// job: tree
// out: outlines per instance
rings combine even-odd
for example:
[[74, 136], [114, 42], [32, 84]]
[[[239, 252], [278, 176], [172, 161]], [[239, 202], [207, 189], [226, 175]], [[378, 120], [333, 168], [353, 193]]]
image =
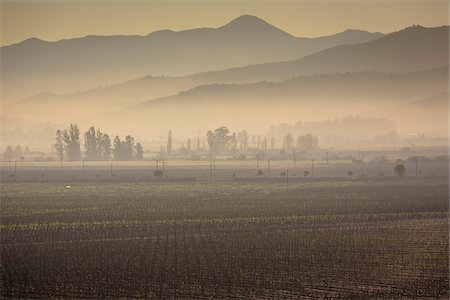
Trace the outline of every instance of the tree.
[[134, 138], [129, 135], [125, 137], [125, 141], [121, 141], [119, 137], [120, 136], [116, 136], [114, 143], [113, 155], [115, 160], [132, 160], [133, 158], [134, 146]]
[[11, 160], [12, 158], [13, 153], [13, 149], [12, 146], [8, 145], [5, 150], [4, 155], [5, 161]]
[[102, 160], [103, 158], [102, 151], [103, 153], [103, 148], [102, 144], [103, 134], [100, 129], [97, 129], [96, 136], [96, 160]]
[[292, 148], [293, 144], [293, 138], [291, 134], [286, 134], [283, 138], [283, 147], [286, 151]]
[[13, 157], [17, 160], [18, 159], [22, 159], [23, 155], [23, 150], [21, 146], [19, 145], [17, 145], [14, 149], [13, 153]]
[[171, 130], [169, 130], [167, 144], [167, 149], [166, 147], [167, 155], [169, 156], [171, 155], [172, 147], [172, 143]]
[[237, 146], [237, 136], [235, 132], [234, 131], [230, 139], [231, 146], [233, 154], [234, 155], [235, 155]]
[[54, 147], [57, 153], [59, 160], [62, 161], [64, 157], [64, 149], [63, 138], [63, 134], [61, 130], [58, 130], [56, 133], [56, 141], [54, 145]]
[[92, 126], [85, 134], [85, 149], [86, 159], [89, 160], [95, 160], [99, 159], [98, 150], [97, 140], [95, 128]]
[[212, 157], [214, 156], [215, 144], [214, 138], [214, 134], [210, 129], [207, 133], [207, 142], [210, 149], [210, 156]]
[[103, 134], [101, 138], [101, 144], [100, 142], [101, 147], [101, 151], [100, 151], [102, 159], [105, 160], [109, 160], [111, 157], [112, 152], [111, 145], [111, 140], [108, 134]]
[[135, 159], [139, 161], [143, 160], [143, 149], [140, 143], [137, 143], [134, 148], [135, 148]]
[[131, 160], [133, 159], [134, 147], [134, 139], [132, 136], [128, 135], [127, 135], [125, 139], [126, 148], [125, 148], [126, 150], [124, 151], [125, 153], [126, 160]]
[[405, 164], [399, 163], [395, 165], [394, 170], [394, 175], [398, 176], [399, 177], [400, 177], [404, 176], [406, 172], [406, 169], [404, 165]]
[[67, 159], [70, 161], [74, 161], [81, 160], [80, 139], [80, 132], [77, 124], [71, 124], [69, 130], [66, 129], [63, 131], [62, 138], [64, 145], [64, 150], [66, 154]]
[[247, 131], [243, 130], [242, 131], [238, 133], [237, 138], [238, 143], [239, 142], [240, 151], [245, 150], [248, 148], [248, 139], [249, 139]]
[[121, 141], [119, 137], [120, 136], [116, 136], [114, 140], [113, 152], [113, 156], [114, 160], [120, 160], [121, 158]]
[[187, 152], [190, 153], [192, 149], [191, 150], [192, 146], [192, 142], [190, 138], [189, 137], [186, 143]]
[[275, 148], [276, 142], [275, 141], [275, 137], [271, 137], [270, 140], [271, 150], [274, 150]]
[[213, 133], [210, 129], [207, 133], [207, 141], [210, 148], [211, 153], [211, 157], [212, 156], [219, 154], [225, 150], [226, 150], [229, 145], [234, 143], [235, 135], [229, 135], [229, 131], [225, 126], [221, 126], [223, 127], [217, 128]]
[[303, 136], [299, 136], [297, 140], [297, 147], [300, 149], [314, 149], [318, 147], [318, 137], [309, 133]]

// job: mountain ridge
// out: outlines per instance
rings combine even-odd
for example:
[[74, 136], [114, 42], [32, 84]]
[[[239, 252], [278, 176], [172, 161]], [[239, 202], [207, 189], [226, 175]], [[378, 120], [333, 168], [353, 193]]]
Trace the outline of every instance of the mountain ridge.
[[[120, 102], [120, 98], [131, 100], [135, 102], [142, 102], [146, 99], [152, 99], [175, 94], [183, 90], [187, 90], [199, 85], [203, 85], [211, 83], [247, 83], [263, 81], [281, 81], [297, 76], [307, 76], [315, 74], [366, 71], [377, 70], [381, 72], [388, 72], [401, 73], [419, 71], [428, 65], [421, 63], [420, 54], [409, 56], [404, 68], [391, 69], [394, 64], [385, 65], [384, 61], [402, 60], [398, 56], [405, 56], [403, 52], [408, 51], [408, 47], [386, 54], [391, 56], [383, 56], [383, 50], [387, 47], [374, 47], [379, 50], [374, 51], [370, 44], [378, 43], [378, 39], [367, 43], [344, 46], [336, 46], [297, 60], [253, 65], [228, 69], [198, 73], [185, 76], [170, 77], [148, 75], [111, 86], [88, 90], [77, 94], [79, 98], [107, 99], [111, 103]], [[335, 55], [340, 56], [344, 55], [348, 52], [352, 52], [354, 48], [366, 51], [359, 54], [361, 61], [372, 52], [372, 57], [378, 58], [370, 60], [370, 64], [363, 68], [354, 68], [351, 62], [334, 68], [335, 60], [344, 60], [340, 57], [334, 59]], [[425, 48], [421, 46], [427, 54], [437, 57], [441, 57], [441, 61], [435, 63], [436, 67], [449, 63], [447, 55], [442, 56], [442, 52], [446, 53], [446, 47], [441, 44], [438, 38], [427, 44]], [[332, 57], [327, 58], [330, 64], [324, 68], [322, 63], [324, 54]], [[419, 45], [424, 42], [418, 37], [413, 36], [412, 40]], [[402, 35], [402, 30], [392, 37], [393, 39]], [[303, 60], [311, 67], [305, 69]]]
[[381, 34], [365, 32], [360, 35], [350, 36], [345, 32], [321, 38], [303, 38], [295, 37], [254, 16], [248, 26], [248, 16], [242, 19], [237, 19], [219, 28], [201, 28], [178, 31], [156, 31], [145, 36], [131, 35], [96, 36], [90, 35], [85, 37], [49, 42], [35, 38], [28, 39], [19, 43], [1, 47], [2, 68], [1, 73], [3, 79], [2, 102], [9, 102], [45, 91], [52, 91], [58, 93], [70, 93], [79, 90], [91, 89], [103, 85], [119, 83], [134, 78], [150, 74], [178, 76], [207, 71], [224, 69], [252, 64], [295, 59], [337, 44], [361, 42], [378, 38]]

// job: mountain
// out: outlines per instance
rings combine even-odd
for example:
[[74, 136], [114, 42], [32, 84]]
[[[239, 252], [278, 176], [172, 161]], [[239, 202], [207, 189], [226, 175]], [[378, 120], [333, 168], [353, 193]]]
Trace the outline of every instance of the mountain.
[[176, 32], [168, 30], [157, 31], [145, 36], [93, 36], [49, 42], [34, 38], [1, 48], [2, 70], [2, 101], [7, 102], [27, 97], [42, 92], [71, 93], [77, 91], [120, 82], [148, 74], [161, 75], [180, 75], [254, 64], [295, 59], [340, 44], [365, 42], [382, 36], [382, 34], [359, 31], [348, 31], [329, 36], [317, 38], [297, 38], [254, 16], [242, 16], [219, 28], [201, 28]]
[[[206, 72], [184, 76], [173, 77], [157, 76], [147, 76], [127, 81], [123, 83], [67, 95], [61, 95], [44, 93], [25, 100], [29, 103], [33, 102], [37, 105], [52, 105], [60, 101], [73, 101], [84, 107], [106, 109], [117, 109], [142, 102], [148, 99], [153, 99], [172, 95], [184, 90], [188, 90], [200, 85], [216, 83], [229, 83], [238, 84], [264, 81], [280, 81], [302, 75], [306, 76], [323, 73], [337, 73], [371, 71], [405, 73], [448, 65], [448, 26], [432, 28], [413, 26], [369, 42], [352, 45], [336, 46], [296, 60], [266, 64], [260, 64], [211, 72]], [[356, 31], [347, 31], [342, 35], [349, 36], [358, 35], [362, 37], [363, 33]], [[231, 31], [238, 25], [232, 23], [220, 29]], [[277, 33], [279, 29], [273, 29], [272, 36]]]
[[412, 72], [445, 66], [449, 61], [449, 26], [429, 28], [418, 26], [413, 26], [369, 42], [352, 45], [342, 45], [330, 48], [296, 60], [276, 63], [260, 64], [210, 73], [209, 78], [214, 77], [215, 82], [240, 81], [249, 81], [268, 80], [275, 81], [284, 80], [293, 76], [333, 73], [371, 71], [390, 72], [400, 73], [405, 72]]
[[[428, 135], [435, 134], [433, 135], [439, 134], [441, 136], [448, 136], [449, 112], [449, 95], [448, 91], [442, 91], [444, 92], [433, 94], [433, 95], [422, 99], [396, 105], [374, 112], [377, 115], [382, 115], [390, 118], [394, 118], [398, 121], [399, 127], [403, 132], [420, 133], [424, 133]], [[411, 127], [415, 129], [415, 131], [411, 131]]]
[[[295, 78], [277, 83], [263, 82], [248, 84], [217, 84], [202, 86], [171, 96], [149, 101], [112, 115], [115, 121], [126, 122], [129, 126], [154, 127], [189, 129], [211, 127], [226, 124], [246, 127], [275, 124], [279, 122], [294, 122], [300, 120], [315, 120], [347, 115], [351, 113], [371, 116], [373, 111], [387, 108], [388, 115], [394, 120], [405, 118], [400, 105], [433, 95], [447, 92], [449, 85], [449, 67], [438, 68], [414, 73], [394, 74], [374, 72], [365, 72], [319, 75]], [[420, 110], [408, 116], [420, 126]], [[393, 107], [395, 104], [401, 108]]]

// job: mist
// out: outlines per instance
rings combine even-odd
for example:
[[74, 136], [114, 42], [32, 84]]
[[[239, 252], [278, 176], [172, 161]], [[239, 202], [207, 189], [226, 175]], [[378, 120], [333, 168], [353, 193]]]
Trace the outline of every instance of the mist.
[[[86, 35], [48, 41], [35, 36], [1, 47], [0, 180], [1, 298], [110, 298], [187, 299], [410, 298], [449, 298], [449, 250], [449, 24], [412, 24], [386, 31], [388, 20], [379, 15], [373, 31], [342, 26], [329, 19], [313, 30], [334, 29], [320, 36], [299, 35], [261, 17], [243, 13], [216, 27], [182, 28], [176, 31], [163, 27], [145, 34]], [[184, 19], [227, 4], [205, 4], [205, 9], [189, 15], [179, 13], [172, 25], [178, 28]], [[422, 12], [398, 11], [408, 20], [423, 20]], [[178, 7], [176, 3], [151, 3], [153, 9], [162, 13], [164, 5]], [[265, 11], [267, 4], [248, 3], [256, 11]], [[339, 3], [341, 18], [352, 5]], [[47, 4], [65, 10], [76, 4]], [[301, 21], [285, 18], [301, 31]], [[84, 20], [74, 9], [69, 19]], [[372, 10], [360, 14], [369, 21], [373, 16]], [[17, 23], [7, 18], [8, 33]], [[34, 4], [22, 3], [25, 14]], [[323, 4], [306, 3], [317, 11]], [[65, 28], [57, 17], [53, 25]], [[48, 20], [33, 25], [47, 27]], [[223, 16], [217, 9], [211, 16]]]

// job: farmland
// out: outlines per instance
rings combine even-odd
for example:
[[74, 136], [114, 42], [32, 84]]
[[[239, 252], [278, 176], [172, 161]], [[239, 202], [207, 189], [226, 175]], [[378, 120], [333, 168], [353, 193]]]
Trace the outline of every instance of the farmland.
[[[41, 298], [56, 297], [107, 298], [140, 297], [145, 298], [343, 298], [449, 298], [449, 228], [449, 187], [447, 166], [423, 166], [425, 176], [390, 177], [390, 166], [385, 167], [386, 176], [377, 176], [381, 168], [375, 167], [355, 170], [355, 175], [364, 171], [366, 176], [347, 178], [348, 165], [318, 165], [315, 178], [295, 175], [292, 169], [288, 179], [279, 175], [286, 167], [283, 162], [273, 163], [272, 176], [255, 176], [255, 166], [218, 162], [214, 173], [208, 173], [208, 163], [167, 164], [167, 178], [155, 180], [152, 173], [154, 163], [143, 165], [116, 165], [111, 173], [109, 164], [87, 164], [83, 171], [79, 165], [65, 165], [62, 171], [52, 164], [21, 165], [12, 177], [13, 169], [4, 165], [2, 169], [1, 206], [1, 296], [9, 298]], [[299, 171], [310, 167], [308, 163], [299, 164]]]

